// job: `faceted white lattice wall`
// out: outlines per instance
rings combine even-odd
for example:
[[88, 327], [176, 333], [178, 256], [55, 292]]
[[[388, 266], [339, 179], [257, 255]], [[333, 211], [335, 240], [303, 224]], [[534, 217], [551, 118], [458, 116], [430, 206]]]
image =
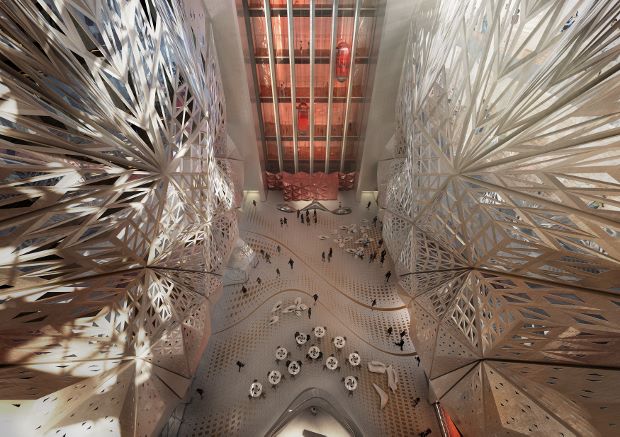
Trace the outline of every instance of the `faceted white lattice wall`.
[[209, 296], [221, 288], [221, 272], [237, 235], [236, 208], [242, 184], [236, 152], [226, 146], [225, 109], [216, 56], [202, 1], [35, 0], [0, 2], [0, 362], [0, 422], [6, 435], [48, 435], [69, 436], [108, 435], [152, 435], [184, 395], [210, 334]]
[[620, 150], [619, 1], [511, 0], [439, 1], [422, 7], [413, 17], [397, 107], [399, 143], [394, 158], [379, 167], [380, 203], [384, 209], [384, 234], [403, 286], [414, 299], [411, 312], [413, 338], [437, 398], [452, 415], [464, 435], [618, 435], [620, 341]]

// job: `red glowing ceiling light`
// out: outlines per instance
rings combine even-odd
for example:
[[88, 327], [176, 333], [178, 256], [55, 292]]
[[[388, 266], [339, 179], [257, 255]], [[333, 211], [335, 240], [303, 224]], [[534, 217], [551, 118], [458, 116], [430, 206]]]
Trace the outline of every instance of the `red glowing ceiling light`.
[[336, 48], [336, 70], [335, 74], [336, 78], [339, 82], [344, 82], [348, 79], [350, 66], [351, 56], [351, 50], [349, 45], [345, 41], [340, 41]]
[[297, 125], [300, 132], [307, 132], [309, 128], [309, 110], [308, 105], [304, 102], [297, 104], [297, 113], [298, 121]]

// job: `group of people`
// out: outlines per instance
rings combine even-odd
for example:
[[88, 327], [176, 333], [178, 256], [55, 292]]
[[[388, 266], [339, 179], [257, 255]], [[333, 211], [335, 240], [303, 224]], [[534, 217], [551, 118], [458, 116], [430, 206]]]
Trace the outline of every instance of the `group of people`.
[[[299, 218], [301, 223], [302, 224], [306, 223], [309, 227], [310, 225], [311, 220], [310, 218], [310, 214], [309, 210], [305, 210], [305, 214], [299, 210], [296, 211], [297, 215], [297, 218]], [[313, 210], [313, 220], [315, 225], [318, 224], [318, 219], [316, 210]], [[286, 219], [285, 217], [285, 222], [284, 222], [286, 225]]]
[[322, 261], [325, 262], [326, 258], [328, 262], [331, 262], [331, 259], [333, 255], [333, 250], [331, 246], [327, 254], [327, 257], [325, 251], [322, 252]]

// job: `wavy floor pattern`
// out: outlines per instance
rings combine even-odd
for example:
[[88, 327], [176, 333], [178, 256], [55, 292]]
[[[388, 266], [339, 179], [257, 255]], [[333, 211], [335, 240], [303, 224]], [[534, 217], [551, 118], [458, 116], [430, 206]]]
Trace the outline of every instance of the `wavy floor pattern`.
[[[428, 389], [424, 375], [414, 358], [417, 354], [407, 336], [403, 352], [394, 343], [399, 337], [399, 332], [409, 328], [408, 296], [400, 292], [396, 284], [386, 283], [384, 274], [393, 267], [389, 259], [383, 264], [357, 259], [346, 252], [334, 242], [334, 230], [343, 235], [342, 225], [367, 225], [369, 236], [377, 241], [380, 237], [380, 225], [371, 224], [377, 208], [366, 209], [366, 199], [356, 204], [352, 215], [342, 217], [323, 212], [318, 212], [318, 223], [308, 226], [297, 221], [295, 214], [287, 214], [288, 226], [280, 227], [279, 219], [285, 215], [277, 211], [278, 195], [270, 192], [275, 199], [253, 206], [251, 197], [246, 196], [240, 220], [241, 237], [260, 257], [258, 265], [248, 271], [247, 293], [242, 293], [240, 284], [225, 287], [223, 295], [214, 305], [211, 340], [198, 371], [188, 400], [170, 420], [177, 424], [168, 428], [169, 435], [223, 436], [244, 435], [264, 435], [294, 399], [307, 388], [316, 387], [331, 394], [352, 419], [369, 435], [410, 436], [430, 427], [437, 434], [438, 428], [432, 406], [426, 402]], [[291, 352], [291, 359], [303, 360], [302, 372], [295, 379], [287, 378], [275, 389], [270, 388], [266, 375], [275, 368], [286, 374], [285, 365], [276, 363], [274, 353], [280, 344]], [[269, 326], [272, 307], [279, 301], [286, 305], [298, 297], [312, 309], [311, 320], [305, 311], [300, 318], [293, 314], [281, 314], [278, 323]], [[368, 372], [366, 365], [372, 360], [393, 364], [401, 381], [395, 394], [388, 390], [386, 376]], [[307, 362], [305, 355], [310, 344], [318, 345], [326, 357], [333, 352], [340, 359], [341, 370], [337, 372], [323, 370], [323, 361]], [[319, 341], [313, 337], [306, 347], [296, 348], [294, 338], [295, 331], [310, 333], [314, 326], [326, 326], [328, 335]], [[265, 399], [248, 399], [249, 387], [254, 378], [262, 382], [266, 392]], [[341, 380], [346, 375], [359, 376], [359, 385], [354, 395], [349, 396]], [[351, 351], [358, 351], [362, 357], [362, 367], [356, 369], [344, 362]], [[390, 400], [382, 411], [373, 383], [389, 392]], [[335, 335], [345, 336], [348, 342], [342, 351], [336, 351], [330, 340]], [[328, 252], [330, 246], [335, 250], [331, 262], [322, 261], [321, 252]], [[272, 256], [268, 264], [260, 255], [261, 249]], [[235, 364], [238, 359], [246, 365], [240, 372]], [[312, 296], [319, 293], [319, 301], [313, 306]], [[295, 261], [293, 270], [287, 264], [290, 257]], [[394, 328], [391, 336], [386, 333], [389, 326]], [[330, 239], [320, 240], [320, 235], [329, 235]], [[423, 399], [414, 407], [415, 398]], [[375, 298], [376, 308], [370, 306]], [[276, 267], [282, 272], [278, 278]]]

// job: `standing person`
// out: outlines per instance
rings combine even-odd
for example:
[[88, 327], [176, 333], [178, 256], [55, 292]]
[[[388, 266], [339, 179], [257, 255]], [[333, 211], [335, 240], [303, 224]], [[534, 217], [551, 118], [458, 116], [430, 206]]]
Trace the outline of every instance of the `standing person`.
[[384, 260], [385, 262], [385, 257], [382, 255], [380, 259], [381, 266], [382, 264], [383, 266]]
[[367, 204], [367, 209], [369, 209], [371, 205], [371, 201], [370, 200]]
[[310, 226], [310, 220], [309, 215], [306, 219], [306, 222], [307, 226]]
[[405, 342], [404, 339], [400, 338], [402, 339], [398, 342], [393, 343], [401, 348], [399, 349], [402, 351], [403, 351], [403, 347]]
[[313, 217], [316, 218], [317, 216], [316, 210], [313, 210]]
[[371, 309], [374, 310], [374, 306], [375, 308], [377, 302], [376, 299], [373, 299], [373, 300], [371, 304]]
[[280, 218], [280, 223], [282, 229], [284, 223], [282, 218]]
[[279, 268], [276, 268], [276, 274], [279, 279], [280, 276], [280, 272]]
[[311, 319], [312, 310], [313, 309], [309, 307], [308, 310], [308, 318]]
[[312, 296], [314, 300], [314, 304], [316, 305], [317, 299], [318, 301], [319, 295], [316, 293]]
[[256, 201], [254, 200], [252, 200], [252, 203], [255, 208], [257, 205]]
[[288, 227], [288, 221], [286, 217], [283, 218], [284, 225]]
[[296, 210], [297, 218], [301, 217], [300, 216], [300, 210], [298, 209]]
[[265, 259], [267, 263], [271, 263], [270, 258], [270, 254], [268, 253], [265, 254]]
[[281, 252], [281, 248], [278, 244], [276, 248], [278, 253], [279, 255]]
[[313, 220], [314, 218], [314, 224], [317, 224], [317, 217], [315, 213]]
[[379, 247], [381, 247], [383, 243], [383, 239], [379, 239], [378, 243]]
[[378, 217], [377, 219], [377, 217], [376, 215], [373, 219], [373, 224], [375, 228], [376, 226]]
[[332, 254], [333, 256], [333, 251], [331, 246], [329, 249], [328, 255], [331, 259]]
[[305, 216], [301, 215], [301, 224], [304, 224], [304, 217]]
[[292, 271], [294, 264], [294, 262], [291, 257], [288, 262], [288, 263], [290, 266], [290, 267]]
[[247, 288], [244, 286], [242, 286], [241, 290], [244, 295], [247, 293]]
[[385, 274], [386, 282], [386, 283], [390, 281], [389, 280], [391, 276], [391, 271], [389, 271]]
[[197, 388], [196, 391], [200, 396], [200, 399], [203, 400], [203, 396], [204, 390], [200, 388]]
[[322, 262], [325, 262], [325, 257], [326, 259], [325, 253], [323, 250], [322, 255]]
[[389, 327], [387, 330], [388, 337], [389, 336], [391, 335], [393, 331], [393, 327]]
[[236, 365], [237, 365], [239, 369], [238, 371], [240, 372], [241, 370], [245, 365], [244, 363], [238, 360], [236, 363]]
[[417, 362], [417, 365], [419, 368], [420, 364], [420, 358], [421, 357], [417, 356], [415, 358]]
[[262, 281], [260, 277], [257, 277], [256, 281], [260, 286], [262, 282]]

